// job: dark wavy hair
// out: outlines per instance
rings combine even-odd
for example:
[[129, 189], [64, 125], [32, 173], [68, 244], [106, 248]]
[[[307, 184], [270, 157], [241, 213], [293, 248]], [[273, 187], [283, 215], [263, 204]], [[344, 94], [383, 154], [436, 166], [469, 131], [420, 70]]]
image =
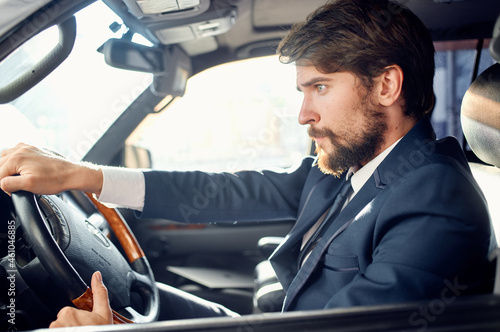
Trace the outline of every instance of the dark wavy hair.
[[373, 85], [373, 79], [383, 73], [386, 67], [396, 64], [402, 68], [404, 74], [402, 93], [405, 103], [404, 113], [408, 116], [419, 118], [433, 109], [435, 101], [433, 82], [435, 68], [434, 59], [434, 47], [430, 34], [419, 18], [408, 9], [392, 1], [386, 0], [335, 0], [327, 3], [309, 15], [305, 21], [295, 24], [276, 50], [282, 63], [295, 63], [299, 65], [312, 65], [325, 74], [340, 71], [350, 71], [360, 78], [366, 88], [371, 89]]

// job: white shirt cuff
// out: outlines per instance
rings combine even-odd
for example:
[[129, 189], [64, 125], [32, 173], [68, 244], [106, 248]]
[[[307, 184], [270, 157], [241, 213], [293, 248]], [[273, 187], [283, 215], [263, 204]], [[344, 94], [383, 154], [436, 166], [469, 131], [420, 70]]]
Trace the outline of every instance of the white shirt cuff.
[[115, 207], [123, 207], [132, 209], [142, 211], [144, 206], [145, 190], [145, 181], [143, 172], [137, 169], [133, 169], [114, 167], [102, 167], [103, 177], [103, 184], [100, 196], [98, 198], [99, 201], [106, 204]]

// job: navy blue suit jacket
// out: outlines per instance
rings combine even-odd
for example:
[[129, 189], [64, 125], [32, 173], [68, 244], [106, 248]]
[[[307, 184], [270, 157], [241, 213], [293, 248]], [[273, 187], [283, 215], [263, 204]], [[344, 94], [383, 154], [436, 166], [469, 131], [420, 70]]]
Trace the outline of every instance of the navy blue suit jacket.
[[146, 193], [143, 217], [157, 217], [189, 223], [295, 220], [295, 225], [270, 259], [286, 294], [283, 310], [301, 310], [377, 304], [449, 297], [475, 290], [485, 273], [490, 242], [490, 223], [484, 197], [472, 176], [459, 144], [452, 138], [436, 140], [429, 120], [423, 119], [401, 140], [375, 171], [371, 177], [330, 225], [303, 266], [299, 270], [297, 258], [303, 235], [331, 205], [346, 175], [339, 178], [323, 174], [315, 165], [313, 158], [306, 158], [297, 169], [282, 172], [260, 171], [215, 174], [199, 172], [175, 172], [145, 171]]

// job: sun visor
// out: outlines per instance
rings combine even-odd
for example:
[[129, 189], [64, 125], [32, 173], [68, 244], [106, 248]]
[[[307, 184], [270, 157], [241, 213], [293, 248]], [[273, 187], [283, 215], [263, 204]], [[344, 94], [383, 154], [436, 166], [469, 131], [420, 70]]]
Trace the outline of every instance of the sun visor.
[[53, 0], [0, 0], [0, 36], [4, 35], [8, 31], [24, 20], [26, 18], [35, 12], [40, 8], [51, 2]]

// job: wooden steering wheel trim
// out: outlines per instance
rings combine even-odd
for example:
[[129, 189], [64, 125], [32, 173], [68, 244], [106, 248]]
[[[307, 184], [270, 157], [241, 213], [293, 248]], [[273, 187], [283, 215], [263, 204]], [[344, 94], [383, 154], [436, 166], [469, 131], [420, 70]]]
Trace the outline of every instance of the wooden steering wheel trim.
[[[144, 257], [145, 255], [134, 235], [132, 233], [129, 227], [124, 221], [122, 216], [114, 209], [106, 206], [95, 199], [92, 194], [86, 193], [87, 196], [107, 221], [122, 247], [130, 264], [138, 259]], [[93, 305], [93, 295], [91, 289], [87, 288], [85, 292], [79, 297], [72, 300], [73, 304], [79, 309], [88, 311], [92, 311]], [[134, 323], [134, 322], [121, 315], [113, 310], [113, 324], [119, 324]]]
[[[87, 289], [84, 294], [83, 294], [79, 297], [71, 301], [78, 309], [89, 311], [92, 311], [93, 307], [93, 294], [91, 289], [87, 287]], [[127, 324], [134, 323], [134, 322], [121, 315], [113, 310], [112, 309], [113, 320], [113, 324]]]
[[118, 240], [122, 247], [128, 259], [129, 263], [133, 263], [138, 259], [144, 257], [145, 255], [140, 246], [137, 240], [131, 231], [128, 225], [124, 222], [123, 218], [116, 209], [110, 208], [99, 202], [94, 198], [92, 194], [86, 193], [87, 196], [92, 202], [107, 221], [110, 227], [113, 231]]

